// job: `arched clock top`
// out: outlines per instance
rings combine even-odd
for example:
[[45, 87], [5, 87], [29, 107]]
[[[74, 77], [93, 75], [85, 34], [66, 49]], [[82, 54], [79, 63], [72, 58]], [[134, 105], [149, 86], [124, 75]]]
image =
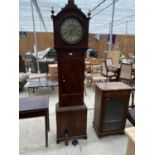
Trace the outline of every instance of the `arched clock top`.
[[56, 18], [54, 17], [59, 18], [60, 16], [60, 18], [64, 15], [64, 11], [66, 14], [68, 11], [69, 14], [73, 14], [74, 16], [75, 13], [81, 15], [79, 16], [83, 16], [83, 18], [88, 18], [89, 20], [90, 16], [88, 14], [88, 17], [82, 12], [80, 8], [78, 8], [76, 4], [75, 5], [74, 0], [68, 0], [68, 5], [67, 3], [63, 9], [62, 7], [62, 10], [56, 15], [54, 15], [54, 10], [52, 6], [51, 14], [52, 12], [51, 18]]

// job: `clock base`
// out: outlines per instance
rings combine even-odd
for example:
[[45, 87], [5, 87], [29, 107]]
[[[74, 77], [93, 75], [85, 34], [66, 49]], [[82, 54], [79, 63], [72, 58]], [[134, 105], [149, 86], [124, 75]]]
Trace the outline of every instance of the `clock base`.
[[68, 143], [68, 141], [72, 139], [83, 138], [87, 139], [87, 135], [86, 131], [87, 127], [87, 108], [85, 104], [81, 106], [67, 107], [59, 107], [59, 103], [57, 103], [56, 106], [56, 115], [57, 133], [57, 143], [59, 143], [61, 141], [66, 141], [64, 142]]

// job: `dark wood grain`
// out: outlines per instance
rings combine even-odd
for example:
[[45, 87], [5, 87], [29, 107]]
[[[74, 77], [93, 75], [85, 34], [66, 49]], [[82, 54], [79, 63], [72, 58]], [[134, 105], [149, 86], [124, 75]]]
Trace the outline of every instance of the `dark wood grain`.
[[94, 117], [93, 126], [98, 137], [103, 137], [101, 136], [113, 134], [123, 133], [124, 131], [127, 115], [129, 100], [131, 89], [129, 86], [121, 82], [109, 82], [107, 83], [98, 83], [96, 87], [95, 96], [95, 100]]
[[[89, 18], [72, 2], [74, 1], [68, 1], [69, 3], [56, 15], [52, 14], [53, 23], [54, 29], [54, 47], [57, 53], [58, 67], [59, 94], [59, 101], [56, 107], [56, 114], [57, 120], [56, 118], [57, 128], [57, 142], [64, 140], [66, 141], [66, 137], [68, 137], [67, 140], [75, 138], [86, 138], [87, 136], [86, 132], [87, 124], [87, 108], [84, 103], [84, 69], [85, 65], [84, 63], [85, 53], [88, 47], [88, 38]], [[74, 18], [79, 21], [83, 28], [82, 32], [83, 36], [79, 41], [73, 44], [68, 44], [70, 43], [65, 42], [60, 33], [60, 25], [68, 18]]]
[[49, 123], [49, 96], [37, 96], [35, 97], [24, 97], [19, 99], [19, 118], [22, 119], [37, 117], [39, 117], [44, 116], [45, 118], [45, 135], [46, 147], [48, 147], [48, 139]]
[[79, 138], [87, 138], [86, 130], [87, 122], [87, 107], [85, 105], [79, 106], [67, 107], [59, 107], [59, 104], [57, 104], [56, 107], [56, 111], [57, 129], [57, 142], [64, 140], [65, 140], [65, 131], [69, 132], [68, 133], [69, 141], [70, 139]]

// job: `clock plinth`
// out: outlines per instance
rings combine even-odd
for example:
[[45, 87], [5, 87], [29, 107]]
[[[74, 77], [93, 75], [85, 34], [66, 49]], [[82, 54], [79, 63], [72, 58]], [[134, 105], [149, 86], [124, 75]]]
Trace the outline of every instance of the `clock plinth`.
[[73, 0], [69, 0], [67, 5], [54, 17], [54, 12], [52, 9], [52, 16], [54, 27], [54, 48], [56, 49], [58, 61], [58, 70], [59, 92], [59, 101], [56, 106], [56, 113], [57, 135], [57, 142], [64, 140], [67, 141], [74, 138], [87, 138], [87, 108], [84, 102], [84, 77], [85, 61], [84, 63], [85, 57], [85, 52], [88, 47], [88, 32], [89, 18], [75, 5]]
[[[71, 139], [80, 138], [87, 138], [86, 128], [87, 124], [87, 108], [85, 104], [81, 106], [64, 107], [60, 107], [59, 104], [60, 103], [57, 103], [56, 108], [56, 113], [57, 131], [57, 143], [58, 143], [63, 140], [68, 141]], [[68, 138], [67, 140], [66, 138], [66, 134]]]

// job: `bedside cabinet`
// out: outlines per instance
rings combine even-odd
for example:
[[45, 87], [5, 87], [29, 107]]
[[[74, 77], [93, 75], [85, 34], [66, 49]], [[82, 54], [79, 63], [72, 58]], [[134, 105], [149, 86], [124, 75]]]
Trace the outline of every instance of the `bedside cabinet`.
[[121, 82], [108, 82], [106, 83], [99, 83], [96, 85], [95, 96], [94, 115], [93, 126], [98, 137], [111, 134], [124, 133], [124, 130], [127, 116], [130, 93], [132, 88], [129, 86]]

